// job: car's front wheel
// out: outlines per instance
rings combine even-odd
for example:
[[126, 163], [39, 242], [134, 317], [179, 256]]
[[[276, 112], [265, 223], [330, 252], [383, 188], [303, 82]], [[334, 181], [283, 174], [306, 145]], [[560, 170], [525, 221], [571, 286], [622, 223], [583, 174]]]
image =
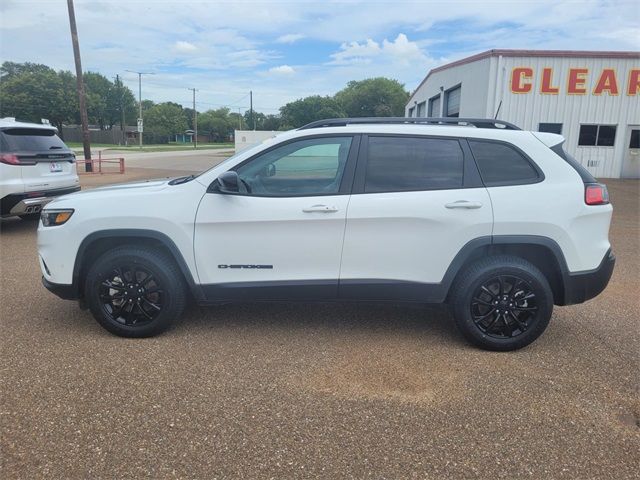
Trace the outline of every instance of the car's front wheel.
[[491, 256], [478, 261], [463, 271], [452, 288], [451, 304], [456, 324], [463, 335], [474, 344], [487, 350], [507, 351], [521, 348], [531, 343], [543, 333], [549, 322], [553, 308], [553, 295], [547, 279], [541, 271], [529, 262], [518, 257], [506, 256]]
[[181, 272], [170, 257], [158, 250], [134, 246], [122, 246], [104, 253], [92, 266], [87, 273], [84, 292], [85, 300], [94, 317], [105, 329], [114, 334], [125, 337], [146, 337], [158, 334], [169, 328], [173, 321], [178, 318], [184, 309], [186, 298], [184, 282]]

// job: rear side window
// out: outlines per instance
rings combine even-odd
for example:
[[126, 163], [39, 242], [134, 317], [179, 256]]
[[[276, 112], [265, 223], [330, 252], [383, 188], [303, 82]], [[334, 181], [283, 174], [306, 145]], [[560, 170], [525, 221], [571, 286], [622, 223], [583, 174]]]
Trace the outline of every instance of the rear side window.
[[534, 183], [538, 181], [540, 177], [537, 171], [529, 161], [517, 150], [512, 146], [502, 143], [473, 140], [469, 140], [469, 144], [479, 169], [485, 185], [490, 186], [516, 184]]
[[8, 152], [47, 152], [51, 150], [69, 150], [64, 143], [56, 134], [54, 130], [29, 128], [9, 128], [1, 131], [2, 141], [2, 150]]
[[380, 137], [370, 136], [368, 146], [368, 158], [365, 182], [365, 193], [401, 191], [414, 191], [438, 189], [454, 189], [462, 187], [463, 179], [463, 152], [457, 139], [435, 139], [408, 137]]

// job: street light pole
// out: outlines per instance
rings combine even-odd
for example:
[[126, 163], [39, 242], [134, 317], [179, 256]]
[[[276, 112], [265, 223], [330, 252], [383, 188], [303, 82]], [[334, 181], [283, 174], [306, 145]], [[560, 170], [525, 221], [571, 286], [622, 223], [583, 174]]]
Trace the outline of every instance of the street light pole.
[[[142, 111], [141, 88], [141, 81], [142, 75], [152, 75], [155, 73], [149, 72], [141, 72], [129, 70], [125, 70], [128, 72], [137, 74], [139, 78], [139, 115], [138, 119], [139, 137], [139, 148], [142, 149], [143, 141], [142, 136], [143, 138], [143, 124], [142, 119], [143, 121]], [[142, 129], [139, 128], [142, 127]]]
[[196, 93], [197, 89], [193, 88], [189, 88], [193, 93], [193, 99], [194, 121], [194, 129], [195, 133], [194, 138], [194, 148], [197, 148], [198, 136], [197, 116], [196, 105]]

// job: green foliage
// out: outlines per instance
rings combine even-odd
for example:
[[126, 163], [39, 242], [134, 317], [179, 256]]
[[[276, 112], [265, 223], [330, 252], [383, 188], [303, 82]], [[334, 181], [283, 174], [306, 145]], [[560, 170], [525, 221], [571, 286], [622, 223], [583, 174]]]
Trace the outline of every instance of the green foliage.
[[404, 116], [405, 107], [410, 94], [404, 89], [404, 85], [395, 80], [382, 77], [378, 77], [359, 81], [350, 81], [345, 88], [336, 94], [335, 98], [343, 108], [348, 117], [373, 117]]
[[188, 125], [182, 106], [171, 102], [166, 102], [155, 105], [147, 110], [144, 114], [144, 123], [145, 133], [148, 132], [169, 139], [176, 134], [182, 133], [187, 129]]
[[280, 108], [282, 124], [296, 128], [306, 124], [320, 119], [345, 117], [346, 113], [338, 102], [332, 97], [326, 96], [324, 97], [316, 95], [303, 98], [287, 104]]
[[220, 142], [227, 141], [229, 137], [233, 134], [233, 130], [238, 127], [237, 114], [232, 115], [229, 109], [225, 107], [206, 111], [198, 115], [198, 128], [200, 134], [204, 134], [209, 136], [210, 141], [215, 141]]
[[[80, 118], [77, 94], [77, 83], [75, 75], [68, 71], [56, 71], [43, 64], [4, 62], [0, 68], [0, 116], [12, 116], [22, 120], [40, 123], [41, 118], [47, 118], [61, 130], [62, 123], [79, 123]], [[136, 103], [132, 92], [119, 81], [112, 82], [99, 73], [88, 72], [83, 75], [86, 94], [89, 123], [98, 125], [102, 128], [112, 128], [114, 124], [121, 122], [123, 110], [127, 124], [136, 121]]]

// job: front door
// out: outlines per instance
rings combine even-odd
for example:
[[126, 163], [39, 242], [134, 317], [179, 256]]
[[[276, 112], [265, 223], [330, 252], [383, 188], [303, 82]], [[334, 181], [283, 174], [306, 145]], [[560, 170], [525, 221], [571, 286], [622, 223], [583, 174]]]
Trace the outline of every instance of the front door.
[[287, 142], [261, 153], [233, 168], [242, 182], [239, 194], [207, 193], [198, 208], [195, 229], [195, 257], [199, 278], [208, 300], [217, 301], [245, 299], [336, 298], [346, 215], [359, 137], [347, 136], [319, 136]]
[[640, 126], [629, 126], [629, 132], [627, 136], [628, 141], [625, 146], [625, 155], [623, 162], [621, 176], [623, 178], [640, 178]]

